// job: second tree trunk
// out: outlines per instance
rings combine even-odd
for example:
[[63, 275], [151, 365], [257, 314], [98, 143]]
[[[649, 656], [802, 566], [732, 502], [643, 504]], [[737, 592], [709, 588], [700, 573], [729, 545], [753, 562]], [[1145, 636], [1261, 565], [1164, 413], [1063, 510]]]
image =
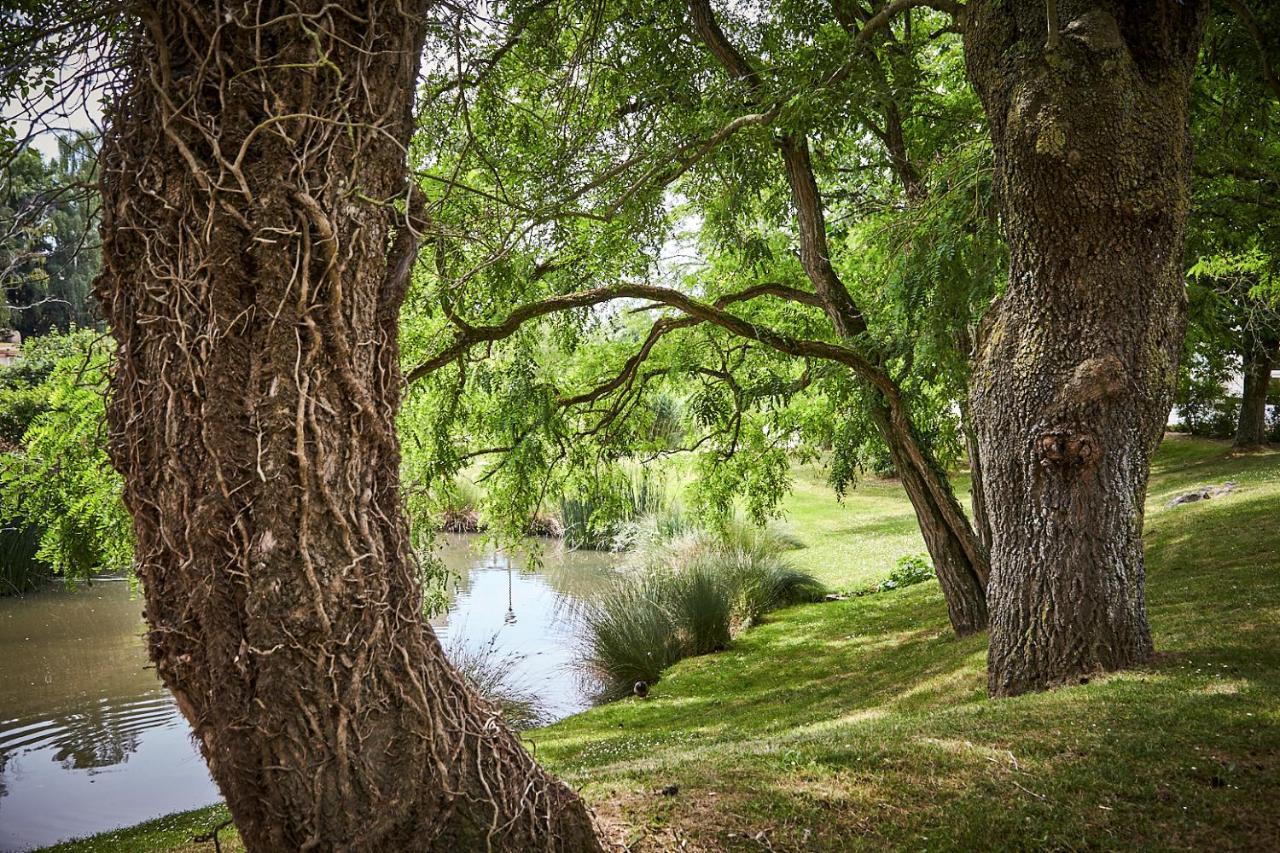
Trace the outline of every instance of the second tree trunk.
[[1182, 251], [1188, 209], [1189, 141], [1187, 119], [1191, 77], [1207, 3], [1170, 0], [1140, 4], [1071, 0], [1055, 4], [1060, 16], [1046, 27], [1044, 3], [971, 0], [964, 21], [967, 68], [989, 119], [1010, 261], [1009, 286], [987, 327], [972, 380], [971, 403], [991, 524], [989, 692], [1004, 696], [1052, 686], [1094, 671], [1119, 669], [1145, 661], [1153, 654], [1144, 601], [1143, 514], [1150, 460], [1166, 423], [1186, 319]]

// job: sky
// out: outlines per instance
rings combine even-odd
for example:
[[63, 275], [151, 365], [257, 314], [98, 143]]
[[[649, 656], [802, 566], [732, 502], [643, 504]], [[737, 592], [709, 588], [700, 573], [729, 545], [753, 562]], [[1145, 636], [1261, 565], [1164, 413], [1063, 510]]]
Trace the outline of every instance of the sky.
[[57, 135], [71, 133], [96, 133], [101, 126], [102, 116], [101, 100], [104, 81], [97, 78], [87, 81], [78, 80], [88, 62], [82, 60], [65, 65], [60, 71], [58, 90], [70, 93], [66, 103], [57, 106], [53, 99], [43, 96], [26, 103], [15, 100], [5, 101], [0, 112], [0, 122], [14, 127], [20, 140], [32, 135], [30, 143], [47, 158], [56, 156], [58, 151]]

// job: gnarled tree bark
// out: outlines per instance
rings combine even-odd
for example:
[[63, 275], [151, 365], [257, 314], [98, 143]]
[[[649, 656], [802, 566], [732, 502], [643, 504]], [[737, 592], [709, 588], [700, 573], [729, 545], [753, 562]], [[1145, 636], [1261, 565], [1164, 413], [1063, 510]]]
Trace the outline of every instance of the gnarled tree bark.
[[1182, 249], [1189, 202], [1188, 99], [1207, 1], [1157, 0], [1139, 3], [1061, 0], [1047, 29], [1044, 3], [970, 0], [963, 17], [967, 69], [988, 116], [996, 158], [996, 173], [1010, 253], [1010, 281], [982, 343], [970, 395], [992, 525], [991, 628], [988, 689], [997, 696], [1044, 688], [1096, 670], [1112, 670], [1143, 662], [1153, 654], [1145, 608], [1142, 526], [1150, 457], [1160, 440], [1170, 405], [1185, 321]]
[[599, 850], [591, 816], [575, 793], [539, 768], [495, 710], [474, 694], [447, 661], [423, 614], [417, 569], [407, 546], [394, 426], [400, 391], [396, 321], [417, 244], [399, 199], [407, 199], [405, 159], [426, 10], [422, 0], [263, 0], [237, 4], [143, 3], [127, 75], [111, 107], [103, 153], [104, 269], [96, 288], [119, 345], [109, 412], [112, 459], [125, 478], [147, 611], [149, 654], [188, 720], [246, 844], [253, 850]]

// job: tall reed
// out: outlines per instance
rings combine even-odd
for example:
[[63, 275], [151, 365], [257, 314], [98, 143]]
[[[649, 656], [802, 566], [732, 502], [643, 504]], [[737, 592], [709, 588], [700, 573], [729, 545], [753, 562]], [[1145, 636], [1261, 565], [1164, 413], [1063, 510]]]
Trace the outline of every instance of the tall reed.
[[36, 589], [50, 577], [50, 567], [36, 556], [40, 547], [41, 529], [31, 525], [0, 524], [0, 596], [20, 594]]

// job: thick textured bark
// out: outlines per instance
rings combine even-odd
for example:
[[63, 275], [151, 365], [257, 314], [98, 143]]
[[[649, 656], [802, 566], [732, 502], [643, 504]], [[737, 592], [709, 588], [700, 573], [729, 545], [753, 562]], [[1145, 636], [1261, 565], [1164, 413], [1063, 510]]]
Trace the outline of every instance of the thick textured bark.
[[1252, 346], [1244, 357], [1243, 393], [1234, 445], [1238, 448], [1249, 448], [1267, 444], [1266, 415], [1266, 403], [1271, 377], [1271, 371], [1276, 360], [1277, 352], [1276, 345], [1269, 343]]
[[495, 710], [476, 696], [448, 662], [424, 618], [416, 566], [407, 548], [394, 420], [400, 397], [396, 320], [417, 244], [396, 199], [406, 197], [405, 153], [426, 8], [396, 0], [265, 0], [237, 5], [160, 3], [143, 9], [131, 69], [111, 110], [103, 153], [104, 271], [96, 287], [119, 345], [109, 413], [112, 459], [125, 477], [154, 663], [188, 720], [244, 839], [252, 850], [599, 849], [590, 814], [572, 790], [540, 770]]
[[1051, 686], [1092, 671], [1120, 669], [1149, 659], [1153, 649], [1145, 613], [1142, 523], [1150, 460], [1167, 418], [1186, 317], [1181, 255], [1188, 208], [1189, 139], [1187, 119], [1190, 84], [1207, 5], [1203, 0], [1153, 0], [1141, 3], [1059, 0], [1049, 28], [1043, 3], [971, 0], [963, 21], [967, 68], [989, 119], [1010, 259], [1010, 281], [983, 339], [970, 395], [992, 525], [991, 626], [989, 690], [998, 696]]

